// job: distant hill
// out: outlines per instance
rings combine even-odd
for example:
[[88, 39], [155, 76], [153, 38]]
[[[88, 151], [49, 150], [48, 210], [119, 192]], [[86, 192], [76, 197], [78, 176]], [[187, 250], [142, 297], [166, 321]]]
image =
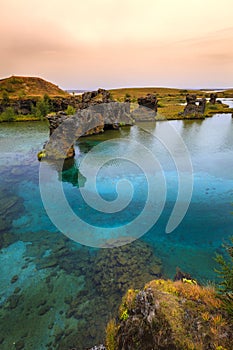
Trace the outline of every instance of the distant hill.
[[43, 96], [47, 94], [51, 97], [60, 96], [65, 97], [70, 95], [61, 89], [56, 85], [45, 80], [41, 78], [35, 77], [11, 76], [12, 77], [1, 79], [0, 82], [0, 98], [4, 92], [7, 92], [8, 96], [12, 98], [27, 97]]

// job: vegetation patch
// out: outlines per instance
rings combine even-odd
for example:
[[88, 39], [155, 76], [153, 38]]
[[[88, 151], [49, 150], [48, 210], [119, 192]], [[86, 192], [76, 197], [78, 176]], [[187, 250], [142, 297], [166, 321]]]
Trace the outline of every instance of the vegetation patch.
[[111, 320], [106, 329], [106, 339], [111, 339], [111, 346], [108, 346], [109, 342], [105, 341], [108, 350], [132, 349], [136, 350], [167, 349], [194, 350], [221, 349], [230, 350], [232, 347], [232, 322], [223, 307], [223, 302], [219, 299], [217, 291], [211, 286], [204, 287], [200, 286], [194, 280], [180, 281], [175, 281], [159, 279], [148, 283], [142, 291], [130, 289], [123, 298], [119, 310], [119, 318], [115, 320]]

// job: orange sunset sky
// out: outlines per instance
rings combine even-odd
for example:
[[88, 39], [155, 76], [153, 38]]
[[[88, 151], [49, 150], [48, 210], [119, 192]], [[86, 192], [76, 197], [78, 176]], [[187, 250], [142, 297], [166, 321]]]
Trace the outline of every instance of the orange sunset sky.
[[131, 86], [146, 86], [201, 87], [233, 87], [233, 0], [91, 0], [1, 0], [0, 43], [0, 78], [16, 75], [39, 76], [55, 83], [65, 89], [94, 89], [99, 87], [108, 88]]

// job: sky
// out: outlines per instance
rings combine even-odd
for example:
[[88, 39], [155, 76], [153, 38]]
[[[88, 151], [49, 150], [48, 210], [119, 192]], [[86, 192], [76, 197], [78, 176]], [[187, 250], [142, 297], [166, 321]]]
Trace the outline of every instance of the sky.
[[65, 89], [95, 89], [99, 87], [110, 88], [140, 86], [161, 86], [187, 88], [210, 88], [233, 87], [233, 0], [82, 0], [0, 0], [1, 15], [0, 26], [0, 79], [11, 75], [38, 76], [50, 81]]

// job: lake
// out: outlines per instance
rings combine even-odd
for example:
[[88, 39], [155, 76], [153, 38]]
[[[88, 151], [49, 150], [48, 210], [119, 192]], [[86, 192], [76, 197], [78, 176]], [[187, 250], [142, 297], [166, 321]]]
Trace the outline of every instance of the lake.
[[[44, 122], [0, 123], [0, 173], [1, 213], [0, 221], [1, 243], [0, 315], [2, 319], [0, 339], [2, 349], [26, 348], [31, 349], [68, 349], [75, 347], [80, 350], [103, 341], [103, 334], [107, 321], [116, 311], [122, 296], [130, 286], [141, 288], [147, 280], [161, 276], [173, 279], [177, 266], [202, 283], [217, 281], [214, 258], [216, 253], [224, 254], [223, 244], [232, 235], [233, 217], [232, 213], [233, 191], [233, 120], [230, 114], [214, 116], [204, 120], [143, 123], [130, 127], [123, 127], [119, 130], [109, 130], [102, 134], [80, 139], [75, 145], [76, 157], [72, 167], [60, 173], [53, 164], [47, 164], [43, 169], [47, 185], [51, 189], [51, 204], [58, 217], [65, 222], [64, 234], [60, 232], [46, 212], [40, 195], [39, 176], [40, 164], [37, 160], [37, 155], [48, 138], [48, 125]], [[145, 207], [148, 189], [148, 179], [154, 181], [151, 188], [158, 210], [154, 212], [150, 209], [135, 228], [127, 233], [133, 239], [133, 243], [110, 249], [100, 249], [99, 239], [110, 240], [115, 237], [115, 232], [137, 218]], [[94, 205], [96, 199], [93, 188], [87, 186], [86, 176], [94, 173], [95, 167], [99, 165], [96, 188], [102, 199], [111, 206], [111, 202], [117, 199], [117, 190], [127, 194], [130, 182], [133, 189], [131, 201], [122, 211], [118, 210], [103, 213], [87, 204], [82, 196], [82, 189]], [[188, 178], [187, 169], [181, 167], [177, 171], [177, 165], [188, 161], [192, 164], [193, 187], [191, 200], [184, 218], [170, 233], [166, 233], [166, 228], [179, 192], [183, 192], [182, 202], [188, 202], [190, 186], [179, 188], [179, 176]], [[84, 224], [76, 228], [76, 242], [69, 239], [70, 224], [60, 202], [52, 198], [57, 185], [61, 186], [74, 213], [82, 219]], [[139, 145], [137, 163], [123, 158], [135, 145]], [[95, 240], [86, 229], [85, 221], [94, 228]], [[82, 163], [86, 156], [87, 174], [82, 174]], [[165, 134], [170, 147], [160, 141]], [[157, 172], [153, 173], [153, 163], [158, 161]], [[147, 221], [153, 223], [147, 230]], [[233, 106], [233, 101], [227, 101], [228, 105]], [[116, 188], [120, 180], [122, 187]], [[164, 203], [160, 202], [164, 195]]]

